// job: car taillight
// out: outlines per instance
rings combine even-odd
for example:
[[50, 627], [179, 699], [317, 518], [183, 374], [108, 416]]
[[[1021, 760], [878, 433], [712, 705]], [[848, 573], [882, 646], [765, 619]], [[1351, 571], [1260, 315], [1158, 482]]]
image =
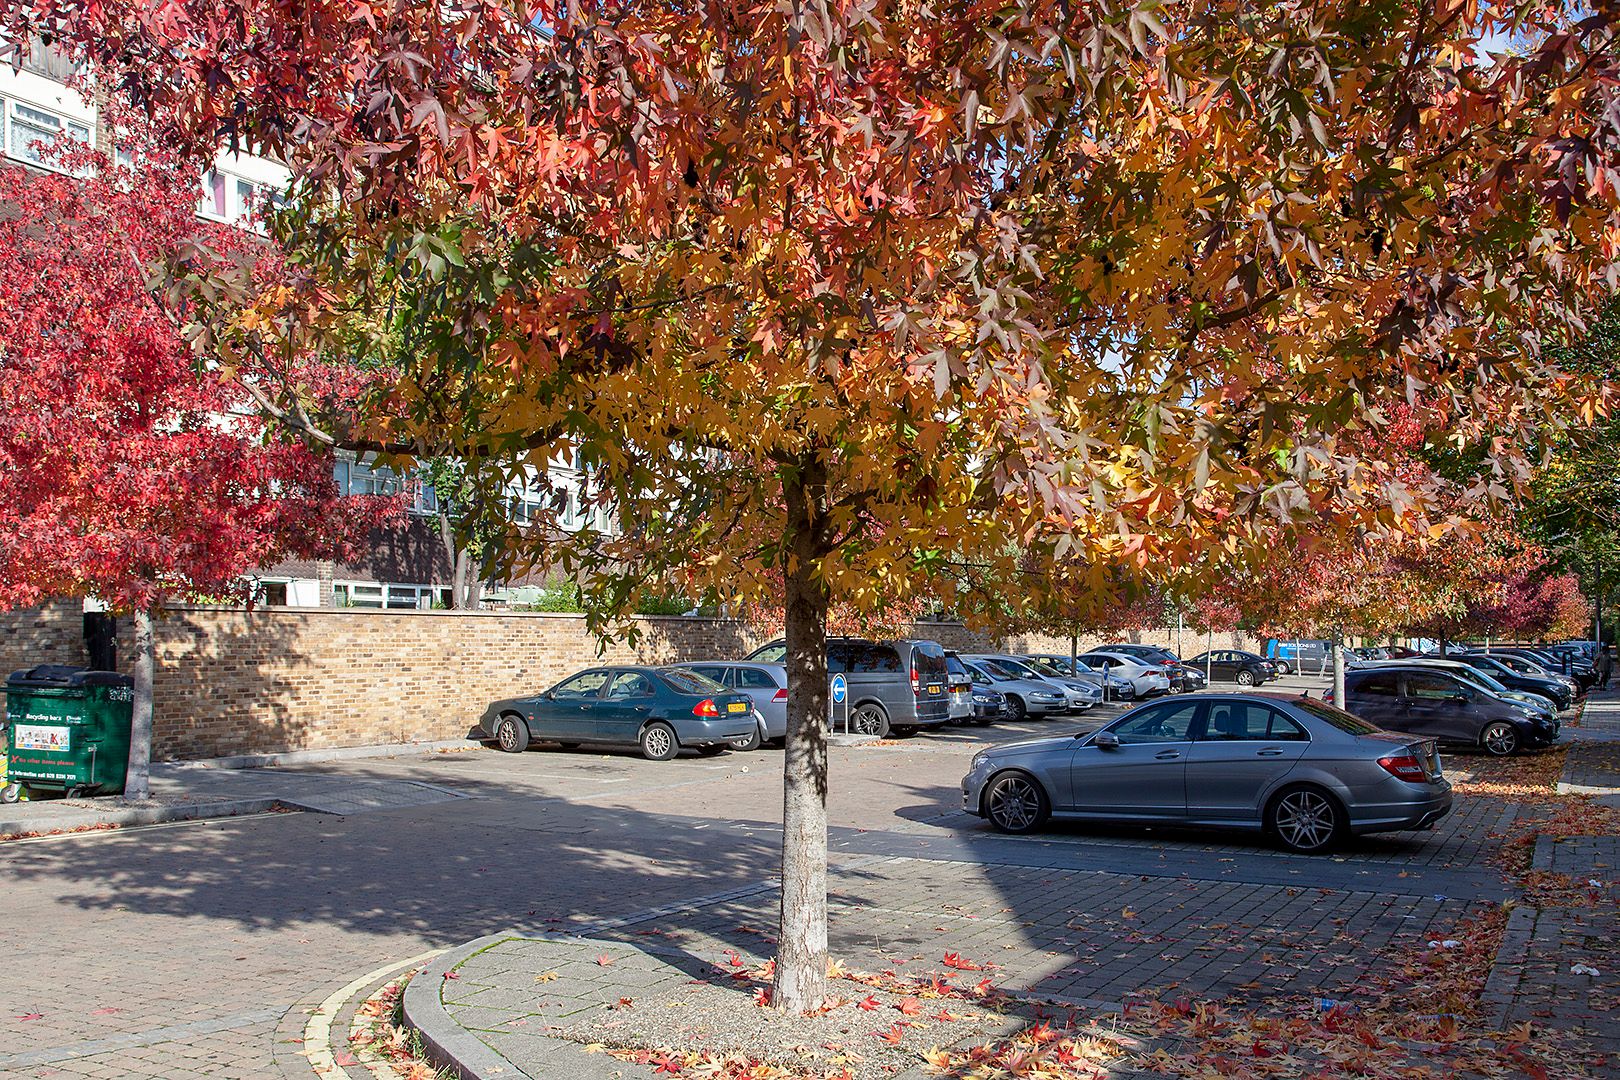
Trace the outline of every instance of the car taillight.
[[1426, 775], [1422, 766], [1418, 759], [1410, 755], [1402, 755], [1379, 758], [1377, 763], [1394, 777], [1408, 782], [1421, 783], [1425, 781]]
[[719, 715], [719, 710], [712, 698], [702, 700], [692, 708], [693, 715], [703, 717], [715, 717]]
[[788, 699], [788, 693], [786, 688], [780, 688], [775, 693], [772, 699], [774, 703], [785, 703]]
[[921, 685], [918, 670], [913, 667], [910, 671], [910, 679], [912, 688], [914, 695], [920, 694]]

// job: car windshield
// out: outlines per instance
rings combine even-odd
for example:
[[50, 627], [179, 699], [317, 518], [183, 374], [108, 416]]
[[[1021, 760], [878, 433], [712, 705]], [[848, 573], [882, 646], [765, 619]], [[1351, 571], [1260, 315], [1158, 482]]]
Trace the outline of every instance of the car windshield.
[[973, 682], [980, 685], [989, 685], [991, 680], [988, 674], [982, 669], [974, 664], [963, 661], [963, 666], [968, 673]]
[[1459, 677], [1495, 694], [1507, 693], [1508, 689], [1488, 673], [1463, 663], [1455, 672]]
[[946, 667], [947, 673], [953, 676], [958, 676], [967, 677], [968, 674], [962, 662], [955, 656], [946, 656]]
[[1348, 734], [1360, 736], [1378, 733], [1380, 729], [1356, 716], [1332, 705], [1316, 699], [1302, 697], [1289, 702], [1294, 706]]
[[1032, 658], [1027, 661], [1029, 667], [1042, 674], [1061, 677], [1068, 674], [1058, 665], [1052, 661], [1041, 658]]
[[673, 689], [682, 694], [701, 694], [706, 695], [726, 692], [722, 684], [695, 671], [683, 668], [665, 668], [660, 670], [661, 677]]

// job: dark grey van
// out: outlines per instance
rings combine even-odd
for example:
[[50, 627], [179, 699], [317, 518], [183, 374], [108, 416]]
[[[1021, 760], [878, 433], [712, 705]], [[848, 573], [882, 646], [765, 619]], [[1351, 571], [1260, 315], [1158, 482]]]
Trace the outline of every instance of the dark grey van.
[[[827, 641], [828, 674], [844, 674], [848, 689], [848, 713], [851, 732], [885, 737], [892, 733], [908, 734], [919, 728], [946, 724], [950, 711], [949, 682], [945, 649], [934, 641], [911, 639], [879, 641], [857, 638], [829, 637]], [[785, 642], [777, 639], [746, 656], [747, 661], [778, 663], [785, 659]], [[835, 730], [843, 723], [844, 707], [833, 705], [832, 713]]]

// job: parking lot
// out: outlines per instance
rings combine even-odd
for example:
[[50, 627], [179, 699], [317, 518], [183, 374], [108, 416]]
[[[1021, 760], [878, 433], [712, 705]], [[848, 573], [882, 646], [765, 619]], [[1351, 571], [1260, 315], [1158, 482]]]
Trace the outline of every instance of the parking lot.
[[[295, 782], [357, 808], [347, 815], [291, 813], [121, 833], [58, 837], [0, 847], [7, 908], [0, 935], [8, 960], [8, 1009], [0, 1021], [0, 1076], [311, 1076], [300, 1040], [303, 1011], [371, 970], [501, 929], [589, 932], [625, 938], [653, 931], [699, 955], [770, 954], [781, 801], [781, 750], [648, 762], [632, 751], [534, 750], [518, 755], [472, 749], [318, 767], [198, 774], [197, 784], [221, 790]], [[1114, 707], [1075, 718], [937, 731], [909, 738], [832, 747], [830, 804], [834, 951], [856, 968], [898, 965], [950, 951], [992, 962], [998, 981], [1083, 1001], [1114, 1002], [1145, 992], [1307, 1000], [1365, 993], [1367, 975], [1497, 907], [1510, 894], [1496, 861], [1521, 809], [1497, 797], [1465, 795], [1436, 831], [1361, 838], [1331, 857], [1289, 856], [1258, 836], [1065, 825], [1028, 837], [1003, 837], [961, 810], [959, 781], [975, 748], [987, 743], [1092, 726], [1120, 710]], [[1525, 765], [1454, 754], [1446, 759], [1453, 779]]]

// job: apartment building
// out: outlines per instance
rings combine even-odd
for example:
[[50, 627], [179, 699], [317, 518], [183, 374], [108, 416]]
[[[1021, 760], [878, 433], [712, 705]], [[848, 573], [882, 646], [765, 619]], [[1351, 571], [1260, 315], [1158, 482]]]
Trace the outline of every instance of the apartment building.
[[[256, 578], [259, 601], [269, 605], [406, 609], [425, 609], [451, 606], [454, 556], [443, 535], [439, 520], [439, 497], [427, 479], [401, 474], [350, 454], [340, 453], [334, 463], [334, 478], [342, 496], [397, 496], [406, 503], [403, 525], [374, 531], [352, 562], [294, 560], [268, 568]], [[550, 462], [547, 480], [507, 486], [504, 515], [517, 526], [526, 526], [546, 516], [568, 533], [588, 528], [608, 533], [616, 526], [611, 514], [589, 495], [589, 472], [576, 460]], [[525, 600], [534, 587], [529, 581], [482, 581], [480, 604], [487, 607], [503, 607]]]

